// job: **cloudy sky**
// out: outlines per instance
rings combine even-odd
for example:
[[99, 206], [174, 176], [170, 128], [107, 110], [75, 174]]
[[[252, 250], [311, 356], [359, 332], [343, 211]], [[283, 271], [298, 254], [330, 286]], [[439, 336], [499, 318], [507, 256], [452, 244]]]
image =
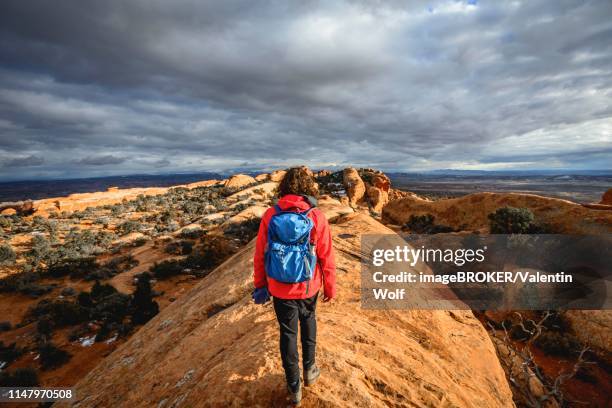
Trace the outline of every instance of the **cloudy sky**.
[[3, 0], [0, 6], [0, 180], [45, 177], [77, 177], [118, 174], [159, 173], [282, 167], [303, 162], [315, 168], [351, 165], [405, 171], [440, 169], [610, 169], [612, 161], [612, 1], [371, 1], [301, 1], [104, 0], [43, 1]]

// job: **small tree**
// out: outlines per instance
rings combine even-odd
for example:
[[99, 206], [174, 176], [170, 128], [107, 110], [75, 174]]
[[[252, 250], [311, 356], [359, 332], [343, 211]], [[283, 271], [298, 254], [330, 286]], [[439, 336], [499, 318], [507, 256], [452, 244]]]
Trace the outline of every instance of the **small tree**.
[[133, 295], [132, 303], [133, 311], [132, 320], [134, 324], [143, 324], [147, 322], [159, 312], [159, 305], [153, 299], [152, 289], [150, 281], [152, 276], [148, 273], [144, 273], [138, 276], [137, 287]]
[[495, 213], [488, 214], [490, 222], [490, 232], [496, 234], [525, 234], [531, 232], [533, 228], [534, 215], [528, 208], [523, 208], [507, 207], [496, 209]]
[[40, 356], [41, 365], [44, 370], [55, 368], [60, 366], [66, 363], [71, 357], [69, 353], [59, 348], [50, 342], [45, 342], [40, 345], [38, 349]]
[[10, 265], [14, 264], [16, 259], [16, 255], [11, 245], [7, 243], [5, 244], [0, 245], [0, 265]]

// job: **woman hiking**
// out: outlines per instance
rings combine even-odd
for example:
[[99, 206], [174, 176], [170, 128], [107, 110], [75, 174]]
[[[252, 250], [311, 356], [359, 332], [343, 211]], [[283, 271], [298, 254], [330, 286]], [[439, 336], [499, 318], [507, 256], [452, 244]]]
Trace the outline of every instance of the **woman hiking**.
[[317, 328], [315, 311], [319, 290], [323, 289], [323, 302], [329, 302], [335, 295], [335, 268], [333, 247], [329, 224], [325, 216], [316, 206], [317, 187], [313, 178], [305, 168], [290, 168], [279, 185], [279, 199], [276, 205], [268, 209], [262, 217], [257, 238], [254, 260], [254, 285], [253, 298], [256, 304], [265, 304], [271, 296], [280, 330], [280, 353], [285, 374], [290, 401], [296, 405], [300, 403], [302, 396], [297, 341], [298, 325], [300, 329], [302, 349], [303, 377], [305, 386], [312, 385], [321, 375], [315, 361], [316, 337]]

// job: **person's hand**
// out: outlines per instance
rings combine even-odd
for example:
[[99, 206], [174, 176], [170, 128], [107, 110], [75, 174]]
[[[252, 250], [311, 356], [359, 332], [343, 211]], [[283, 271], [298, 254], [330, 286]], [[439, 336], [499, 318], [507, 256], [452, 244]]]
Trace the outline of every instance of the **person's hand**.
[[333, 298], [328, 296], [324, 294], [322, 300], [322, 302], [326, 303], [331, 301]]
[[270, 300], [270, 296], [266, 286], [263, 287], [254, 289], [252, 293], [252, 297], [255, 303], [258, 304], [264, 304]]

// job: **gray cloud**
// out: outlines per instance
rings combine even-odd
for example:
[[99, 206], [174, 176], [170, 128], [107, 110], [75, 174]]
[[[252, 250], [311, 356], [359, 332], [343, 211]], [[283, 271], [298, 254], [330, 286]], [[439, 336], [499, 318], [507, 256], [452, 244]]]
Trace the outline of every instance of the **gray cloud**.
[[116, 164], [120, 164], [126, 161], [126, 158], [122, 157], [117, 157], [110, 155], [103, 155], [99, 156], [89, 156], [81, 159], [77, 161], [78, 164], [94, 166], [103, 166]]
[[[215, 170], [230, 169], [246, 162], [251, 167], [273, 167], [304, 163], [314, 166], [365, 165], [390, 170], [416, 170], [442, 168], [604, 168], [611, 162], [612, 118], [612, 3], [608, 1], [440, 2], [367, 2], [357, 1], [256, 3], [233, 0], [220, 2], [180, 1], [86, 1], [28, 2], [4, 1], [0, 23], [0, 157], [45, 156], [45, 165], [36, 169], [36, 175], [93, 174], [92, 166], [103, 167], [106, 173]], [[1, 171], [0, 178], [14, 178], [10, 172]]]
[[4, 160], [2, 163], [2, 167], [7, 168], [23, 167], [38, 166], [42, 165], [44, 163], [44, 159], [42, 157], [31, 155], [27, 156], [21, 157], [16, 157]]

